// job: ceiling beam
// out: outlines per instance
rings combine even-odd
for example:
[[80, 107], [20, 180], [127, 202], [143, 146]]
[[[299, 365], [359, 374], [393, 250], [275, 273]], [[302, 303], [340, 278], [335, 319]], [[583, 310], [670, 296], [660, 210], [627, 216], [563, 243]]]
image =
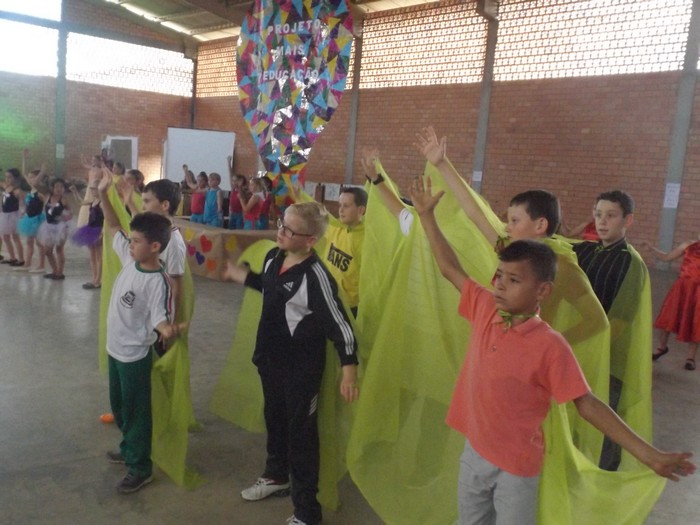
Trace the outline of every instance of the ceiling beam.
[[219, 16], [240, 26], [248, 10], [253, 3], [253, 0], [187, 0], [188, 3], [199, 8]]

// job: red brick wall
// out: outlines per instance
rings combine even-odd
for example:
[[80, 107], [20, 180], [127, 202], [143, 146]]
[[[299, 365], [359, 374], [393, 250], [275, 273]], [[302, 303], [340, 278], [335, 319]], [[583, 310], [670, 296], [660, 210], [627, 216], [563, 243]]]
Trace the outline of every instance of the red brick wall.
[[121, 135], [138, 137], [138, 166], [148, 181], [160, 177], [162, 143], [167, 134], [167, 127], [186, 127], [189, 117], [190, 99], [181, 97], [113, 88], [83, 83], [71, 82], [67, 86], [66, 117], [66, 176], [80, 175], [86, 171], [81, 167], [80, 154], [89, 155], [99, 154], [101, 141], [105, 135]]
[[635, 224], [629, 233], [632, 241], [646, 239], [655, 242], [658, 235], [658, 218], [661, 207], [679, 75], [674, 73], [513, 82], [496, 84], [493, 91], [483, 194], [498, 211], [506, 209], [510, 196], [527, 189], [540, 187], [551, 190], [559, 196], [566, 222], [573, 225], [589, 218], [596, 194], [611, 189], [622, 189], [631, 193], [636, 202]]

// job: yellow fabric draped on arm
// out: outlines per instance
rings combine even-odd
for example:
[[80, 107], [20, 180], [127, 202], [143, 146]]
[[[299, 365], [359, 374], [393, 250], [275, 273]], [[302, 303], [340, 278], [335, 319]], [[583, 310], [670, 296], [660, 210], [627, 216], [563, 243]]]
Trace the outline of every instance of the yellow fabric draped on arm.
[[[447, 428], [444, 418], [469, 337], [469, 326], [457, 313], [458, 294], [439, 274], [417, 218], [407, 239], [396, 238], [397, 219], [384, 208], [376, 193], [371, 191], [366, 222], [365, 253], [386, 254], [386, 258], [365, 257], [361, 275], [361, 307], [358, 321], [365, 353], [371, 345], [348, 450], [348, 468], [356, 484], [380, 517], [389, 524], [420, 523], [443, 524], [454, 523], [457, 515], [457, 471], [465, 437]], [[666, 482], [644, 467], [614, 474], [596, 468], [601, 435], [577, 415], [572, 424], [566, 406], [554, 405], [544, 424], [546, 453], [541, 481], [539, 523], [550, 525], [617, 523], [642, 524]], [[609, 328], [600, 304], [590, 300], [592, 292], [569, 247], [556, 241], [547, 241], [559, 255], [561, 288], [573, 277], [576, 285], [560, 291], [543, 308], [543, 317], [555, 327], [576, 339], [574, 349], [590, 382], [606, 397], [609, 365]], [[498, 263], [494, 250], [466, 216], [448, 190], [437, 209], [438, 223], [469, 274], [482, 285], [488, 286]], [[505, 234], [504, 226], [483, 199], [475, 194], [477, 201], [498, 233]], [[426, 169], [436, 191], [445, 187], [439, 172], [429, 164]], [[573, 434], [589, 455], [590, 459], [574, 445]], [[577, 327], [588, 322], [587, 331]], [[376, 271], [380, 278], [371, 278]]]

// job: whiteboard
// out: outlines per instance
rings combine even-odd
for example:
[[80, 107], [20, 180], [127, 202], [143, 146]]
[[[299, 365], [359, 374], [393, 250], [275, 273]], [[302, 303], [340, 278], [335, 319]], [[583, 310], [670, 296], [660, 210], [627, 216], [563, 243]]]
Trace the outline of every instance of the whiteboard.
[[221, 186], [222, 190], [231, 191], [227, 156], [233, 156], [236, 135], [232, 132], [228, 132], [196, 129], [168, 127], [167, 136], [164, 147], [161, 178], [166, 178], [178, 183], [183, 180], [184, 176], [182, 166], [186, 163], [195, 176], [202, 171], [208, 173], [215, 172], [220, 174], [222, 179]]

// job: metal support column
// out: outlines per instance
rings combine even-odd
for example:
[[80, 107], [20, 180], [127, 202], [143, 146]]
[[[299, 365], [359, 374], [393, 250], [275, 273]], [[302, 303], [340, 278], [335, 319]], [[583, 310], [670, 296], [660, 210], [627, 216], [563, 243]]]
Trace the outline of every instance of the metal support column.
[[356, 142], [357, 121], [359, 109], [359, 88], [362, 52], [362, 36], [355, 37], [355, 51], [353, 73], [353, 84], [351, 92], [350, 123], [349, 121], [346, 161], [344, 183], [351, 184], [353, 180], [353, 170]]
[[[700, 42], [700, 0], [694, 0], [691, 15], [686, 50], [681, 78], [678, 90], [675, 116], [672, 131], [670, 146], [670, 152], [665, 182], [665, 191], [659, 227], [659, 238], [658, 247], [662, 250], [668, 252], [673, 247], [679, 197], [683, 179], [685, 160], [698, 72], [697, 68]], [[668, 263], [660, 262], [656, 265], [662, 269], [668, 267]]]
[[480, 100], [474, 156], [472, 175], [472, 188], [479, 193], [481, 192], [485, 161], [485, 152], [487, 140], [490, 110], [490, 101], [492, 89], [494, 64], [498, 33], [498, 20], [488, 19], [487, 36], [484, 64], [483, 76], [481, 86]]
[[[57, 70], [55, 100], [55, 142], [56, 146], [55, 157], [55, 176], [65, 178], [66, 106], [66, 71], [67, 39], [68, 31], [62, 23], [58, 31], [57, 62]], [[62, 7], [62, 20], [64, 16], [65, 7]]]

